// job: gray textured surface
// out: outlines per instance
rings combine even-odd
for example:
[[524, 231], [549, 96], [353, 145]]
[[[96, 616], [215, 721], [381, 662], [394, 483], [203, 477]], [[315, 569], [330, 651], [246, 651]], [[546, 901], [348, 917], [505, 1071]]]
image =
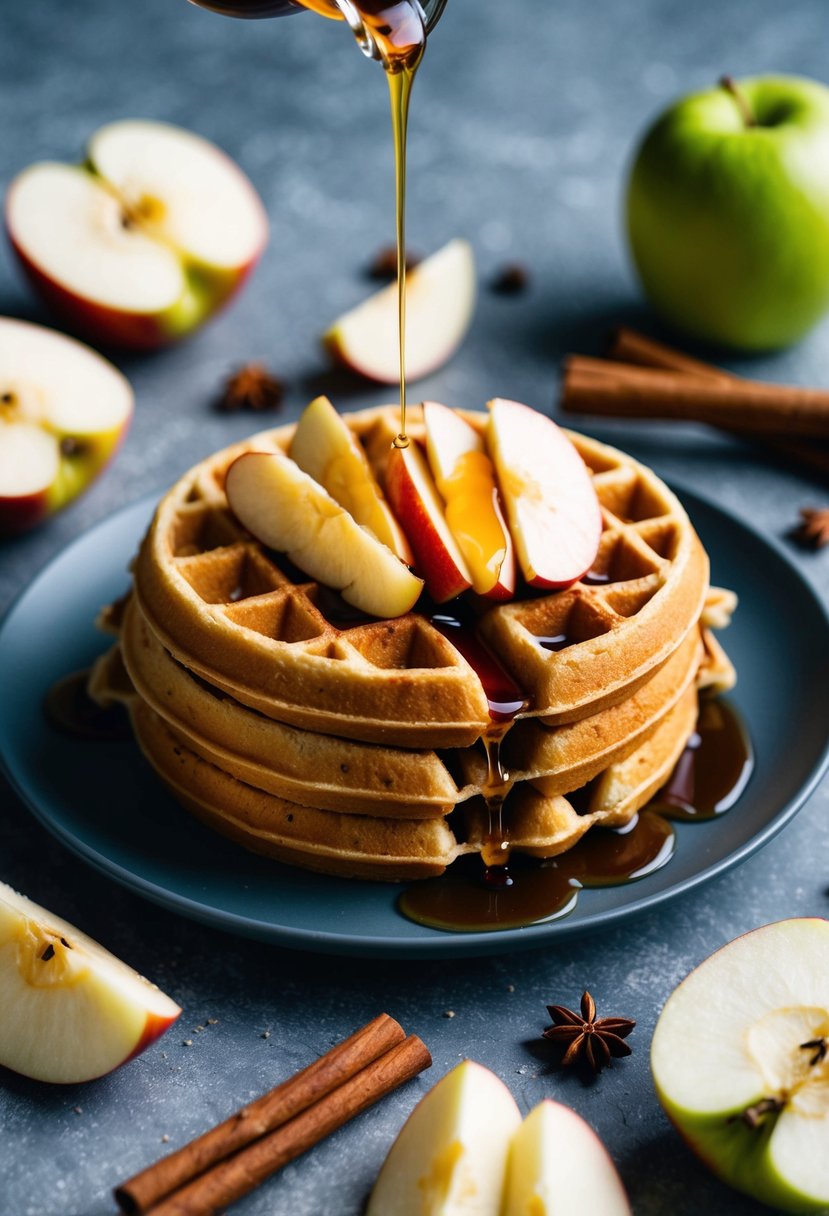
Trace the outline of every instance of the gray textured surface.
[[[435, 1055], [434, 1069], [237, 1206], [247, 1216], [356, 1216], [385, 1151], [424, 1087], [467, 1054], [496, 1070], [526, 1110], [544, 1095], [569, 1101], [598, 1127], [620, 1167], [639, 1216], [691, 1216], [702, 1210], [746, 1216], [762, 1209], [723, 1189], [695, 1163], [660, 1113], [649, 1080], [646, 1049], [657, 1012], [672, 986], [706, 954], [734, 935], [775, 918], [827, 912], [828, 786], [824, 785], [785, 833], [734, 874], [633, 925], [559, 950], [446, 965], [344, 963], [287, 953], [206, 930], [146, 904], [90, 871], [49, 839], [0, 781], [0, 877], [55, 907], [170, 991], [186, 1008], [179, 1026], [136, 1062], [86, 1087], [51, 1088], [0, 1076], [0, 1216], [105, 1216], [113, 1183], [178, 1144], [304, 1064], [384, 1007], [424, 1037]], [[360, 270], [391, 233], [390, 153], [383, 80], [350, 46], [345, 31], [310, 16], [272, 24], [230, 23], [173, 0], [38, 2], [3, 6], [0, 18], [0, 182], [37, 158], [72, 159], [98, 124], [118, 116], [147, 115], [191, 126], [226, 147], [259, 185], [272, 219], [272, 240], [262, 266], [237, 306], [189, 343], [158, 356], [121, 361], [138, 393], [136, 422], [117, 464], [85, 498], [36, 534], [0, 548], [0, 609], [65, 543], [121, 505], [167, 483], [189, 463], [252, 429], [251, 416], [222, 417], [209, 404], [226, 370], [248, 358], [266, 358], [288, 381], [287, 419], [324, 383], [341, 407], [380, 401], [389, 395], [343, 377], [329, 377], [315, 340], [326, 324], [367, 289]], [[824, 0], [631, 1], [575, 0], [451, 0], [418, 83], [412, 122], [410, 244], [428, 250], [459, 233], [473, 240], [484, 280], [506, 259], [524, 259], [533, 269], [532, 291], [514, 300], [483, 292], [473, 330], [457, 359], [418, 391], [467, 407], [500, 393], [549, 409], [554, 399], [558, 357], [568, 349], [597, 350], [607, 318], [641, 316], [637, 292], [626, 265], [619, 221], [620, 183], [634, 138], [650, 115], [676, 93], [705, 85], [724, 71], [826, 74]], [[591, 429], [701, 489], [775, 536], [783, 536], [802, 506], [826, 502], [826, 491], [800, 473], [694, 428], [673, 431], [609, 426]], [[637, 1018], [633, 1055], [590, 1088], [548, 1070], [533, 1048], [551, 1001], [572, 1003], [588, 985], [602, 1008]], [[829, 328], [823, 326], [800, 349], [743, 366], [767, 378], [821, 384], [829, 372]], [[45, 320], [1, 250], [0, 312]], [[829, 556], [794, 552], [802, 571], [827, 595]], [[219, 1022], [199, 1035], [190, 1032], [209, 1017]]]

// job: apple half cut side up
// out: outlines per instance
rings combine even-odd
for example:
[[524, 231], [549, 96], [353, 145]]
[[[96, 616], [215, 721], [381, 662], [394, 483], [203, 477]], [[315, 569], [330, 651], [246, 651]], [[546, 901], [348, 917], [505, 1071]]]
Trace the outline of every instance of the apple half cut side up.
[[0, 882], [0, 1064], [35, 1080], [71, 1084], [102, 1076], [138, 1054], [163, 1033], [180, 1015], [181, 1008], [160, 990], [76, 928]]
[[447, 524], [442, 504], [424, 456], [416, 442], [412, 441], [404, 448], [393, 447], [388, 458], [385, 477], [385, 486], [389, 501], [397, 519], [403, 528], [416, 557], [415, 569], [424, 577], [429, 594], [436, 603], [444, 603], [472, 587], [472, 577], [464, 557]]
[[405, 536], [386, 501], [370, 467], [366, 456], [357, 439], [327, 397], [319, 396], [307, 406], [300, 418], [292, 439], [289, 454], [299, 467], [321, 485], [354, 519], [407, 564], [412, 565], [414, 558]]
[[700, 964], [671, 994], [658, 1020], [652, 1041], [651, 1064], [658, 1097], [676, 1128], [702, 1161], [723, 1181], [773, 1207], [792, 1213], [819, 1213], [829, 1206], [829, 921], [805, 918], [772, 923], [735, 939]]
[[497, 398], [489, 403], [490, 415], [486, 443], [495, 466], [510, 529], [524, 578], [534, 588], [561, 589], [572, 585], [590, 569], [596, 557], [602, 529], [601, 509], [587, 467], [566, 434], [548, 417], [520, 403]]
[[133, 393], [128, 381], [111, 363], [82, 343], [36, 324], [0, 317], [0, 536], [21, 533], [62, 508], [88, 487], [114, 455], [129, 426], [133, 411]]
[[[476, 293], [476, 274], [473, 250], [467, 241], [455, 239], [407, 273], [406, 304], [406, 373], [409, 380], [417, 380], [436, 370], [449, 360], [467, 333], [474, 312]], [[395, 384], [399, 381], [398, 297], [396, 283], [383, 288], [337, 320], [323, 336], [323, 345], [336, 360], [353, 371], [380, 383]]]
[[632, 1216], [625, 1190], [613, 1163], [600, 1139], [580, 1116], [564, 1105], [546, 1099], [533, 1109], [513, 1137], [510, 1149], [504, 1205], [501, 1216], [585, 1216], [590, 1213], [605, 1216]]
[[255, 264], [267, 241], [267, 218], [256, 191], [239, 169], [215, 146], [188, 131], [162, 123], [128, 120], [103, 126], [90, 140], [87, 165], [75, 166], [46, 162], [31, 166], [16, 177], [8, 190], [5, 221], [12, 246], [35, 289], [70, 325], [100, 343], [147, 350], [172, 342], [194, 330], [234, 294]]
[[516, 571], [513, 543], [502, 511], [492, 463], [485, 450], [483, 437], [456, 412], [438, 402], [423, 402], [428, 461], [436, 484], [445, 504], [446, 521], [467, 563], [475, 592], [492, 599], [507, 600], [514, 596]]
[[288, 556], [292, 563], [312, 578], [340, 592], [347, 602], [370, 615], [385, 618], [399, 617], [415, 606], [423, 584], [389, 548], [379, 542], [288, 456], [282, 454], [249, 452], [237, 457], [227, 472], [226, 489], [229, 505], [241, 523], [263, 544]]
[[368, 1204], [367, 1216], [500, 1216], [509, 1140], [521, 1122], [520, 1112], [508, 1089], [493, 1073], [472, 1061], [464, 1061], [440, 1080], [417, 1105], [392, 1146], [379, 1175]]

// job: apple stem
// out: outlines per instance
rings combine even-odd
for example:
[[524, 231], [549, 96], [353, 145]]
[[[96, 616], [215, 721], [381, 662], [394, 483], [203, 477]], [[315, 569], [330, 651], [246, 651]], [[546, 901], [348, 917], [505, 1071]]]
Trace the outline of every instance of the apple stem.
[[719, 82], [720, 86], [730, 94], [734, 99], [746, 128], [752, 128], [758, 125], [756, 117], [745, 95], [731, 75], [723, 75]]
[[767, 1115], [779, 1113], [784, 1107], [786, 1103], [783, 1099], [769, 1097], [761, 1100], [755, 1104], [745, 1109], [739, 1117], [743, 1123], [754, 1131], [761, 1126]]

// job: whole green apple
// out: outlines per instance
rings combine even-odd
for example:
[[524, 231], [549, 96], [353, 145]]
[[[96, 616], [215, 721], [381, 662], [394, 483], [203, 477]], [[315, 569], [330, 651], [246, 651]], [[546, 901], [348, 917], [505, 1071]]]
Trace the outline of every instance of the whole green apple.
[[699, 338], [748, 350], [777, 349], [800, 339], [829, 308], [829, 88], [805, 78], [758, 77], [736, 83], [727, 78], [717, 87], [676, 102], [649, 129], [636, 156], [627, 192], [627, 223], [632, 254], [646, 292], [655, 308], [672, 324]]

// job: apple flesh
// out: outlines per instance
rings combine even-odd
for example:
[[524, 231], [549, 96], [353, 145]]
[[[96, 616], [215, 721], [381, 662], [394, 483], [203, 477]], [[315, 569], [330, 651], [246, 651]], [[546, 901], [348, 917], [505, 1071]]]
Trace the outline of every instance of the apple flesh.
[[475, 592], [492, 599], [505, 600], [514, 596], [516, 571], [513, 543], [502, 512], [492, 462], [486, 453], [482, 436], [456, 412], [439, 403], [430, 401], [423, 404], [427, 453], [432, 474], [445, 504], [446, 522], [467, 563]]
[[168, 1028], [181, 1014], [179, 1006], [152, 984], [77, 929], [0, 882], [0, 1064], [32, 1079], [61, 1083], [82, 1082], [104, 1075], [141, 1052]]
[[499, 1216], [510, 1138], [521, 1123], [520, 1111], [508, 1090], [493, 1073], [472, 1061], [464, 1061], [439, 1081], [415, 1108], [393, 1145], [382, 1168], [369, 1201], [366, 1216]]
[[37, 325], [0, 317], [0, 537], [25, 531], [75, 499], [97, 476], [113, 456], [128, 427], [133, 411], [133, 393], [127, 380], [112, 364], [80, 342]]
[[312, 578], [339, 591], [347, 602], [370, 615], [385, 618], [399, 617], [412, 609], [422, 590], [422, 583], [395, 554], [360, 525], [315, 481], [285, 454], [248, 452], [238, 457], [229, 468], [225, 486], [229, 504], [241, 523], [263, 544], [287, 555], [294, 564]]
[[521, 570], [529, 586], [556, 590], [572, 585], [590, 569], [597, 554], [602, 525], [601, 509], [588, 470], [573, 444], [552, 420], [525, 405], [513, 401], [498, 399], [491, 401], [487, 443], [495, 468]]
[[504, 1205], [500, 1216], [583, 1216], [587, 1213], [599, 1213], [603, 1216], [631, 1216], [631, 1209], [623, 1186], [614, 1165], [602, 1143], [587, 1123], [570, 1108], [546, 1099], [533, 1109], [513, 1137], [510, 1149]]
[[386, 492], [396, 517], [403, 527], [415, 555], [415, 567], [424, 578], [429, 594], [436, 603], [442, 603], [457, 596], [472, 586], [472, 577], [464, 557], [447, 523], [442, 504], [424, 456], [413, 439], [405, 448], [393, 447], [389, 454], [386, 469]]
[[72, 327], [100, 343], [147, 350], [167, 344], [193, 331], [233, 295], [253, 268], [267, 241], [267, 217], [254, 188], [238, 167], [213, 144], [186, 130], [157, 122], [126, 120], [102, 127], [89, 141], [87, 161], [82, 167], [44, 161], [29, 167], [13, 180], [6, 199], [6, 226], [13, 249], [36, 290]]
[[775, 1208], [792, 1213], [822, 1213], [829, 1205], [829, 964], [829, 921], [803, 918], [766, 925], [727, 944], [695, 969], [670, 996], [658, 1020], [652, 1043], [651, 1063], [658, 1096], [669, 1116], [692, 1149], [724, 1181]]
[[363, 450], [346, 423], [326, 397], [320, 396], [310, 403], [301, 415], [290, 446], [290, 455], [299, 467], [317, 481], [354, 519], [407, 564], [413, 564], [413, 555], [405, 536], [384, 498]]
[[[421, 378], [440, 368], [454, 353], [466, 334], [474, 311], [476, 292], [476, 273], [472, 248], [465, 240], [455, 239], [407, 273], [405, 362], [407, 377], [412, 380]], [[397, 284], [386, 286], [336, 321], [323, 337], [323, 344], [338, 362], [368, 378], [384, 384], [397, 384], [400, 375]]]
[[746, 350], [777, 349], [800, 339], [829, 308], [829, 180], [825, 167], [829, 160], [829, 89], [817, 82], [795, 77], [760, 77], [739, 82], [737, 86], [756, 122], [749, 126], [734, 95], [722, 86], [681, 99], [660, 116], [647, 133], [636, 156], [627, 191], [627, 219], [630, 247], [642, 284], [654, 307], [671, 323], [696, 337]]

